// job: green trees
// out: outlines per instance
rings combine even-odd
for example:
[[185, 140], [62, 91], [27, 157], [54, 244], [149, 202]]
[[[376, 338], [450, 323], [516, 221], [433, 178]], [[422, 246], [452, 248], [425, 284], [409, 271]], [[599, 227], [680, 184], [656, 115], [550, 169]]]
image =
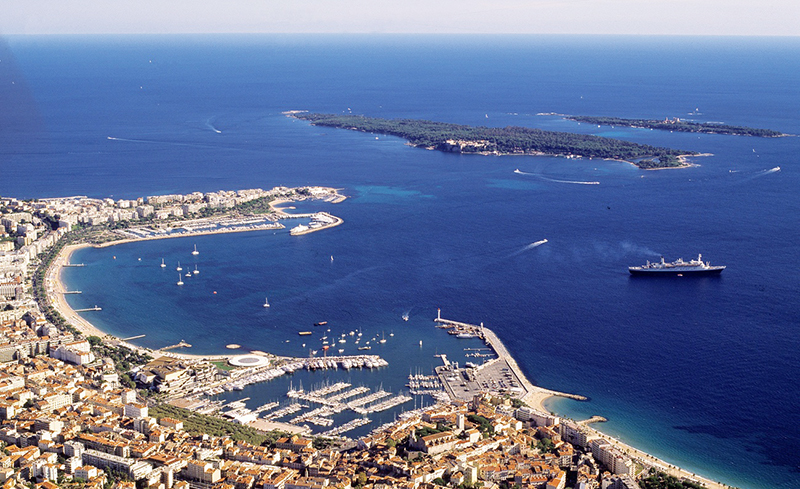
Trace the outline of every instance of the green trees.
[[[342, 115], [307, 113], [299, 113], [292, 116], [317, 125], [391, 135], [407, 139], [413, 146], [465, 153], [524, 154], [539, 154], [590, 157], [625, 160], [635, 164], [638, 159], [651, 158], [650, 164], [658, 166], [672, 166], [679, 156], [697, 153], [639, 144], [620, 140], [590, 135], [549, 131], [532, 128], [509, 126], [503, 128], [477, 127], [422, 120], [402, 119], [383, 119], [352, 115]], [[458, 141], [457, 147], [447, 141]]]
[[284, 433], [276, 432], [268, 436], [250, 427], [233, 423], [211, 416], [195, 413], [191, 411], [167, 404], [159, 404], [150, 408], [150, 415], [158, 418], [169, 417], [183, 421], [185, 431], [193, 435], [207, 434], [220, 437], [229, 436], [235, 440], [245, 441], [254, 445], [261, 445], [267, 443], [273, 443]]
[[651, 472], [648, 477], [640, 479], [639, 483], [642, 489], [703, 489], [704, 486], [689, 481], [681, 480], [673, 476], [660, 472]]
[[670, 120], [634, 119], [628, 119], [612, 117], [568, 116], [567, 119], [579, 122], [585, 122], [590, 124], [648, 128], [681, 132], [694, 132], [729, 135], [740, 135], [762, 137], [779, 137], [785, 134], [772, 130], [712, 123], [700, 123], [676, 119]]

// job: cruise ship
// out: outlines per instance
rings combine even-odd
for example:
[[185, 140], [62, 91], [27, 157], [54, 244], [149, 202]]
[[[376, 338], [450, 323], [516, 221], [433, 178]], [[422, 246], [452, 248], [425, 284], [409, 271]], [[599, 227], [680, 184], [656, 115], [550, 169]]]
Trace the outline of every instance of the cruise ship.
[[634, 275], [676, 275], [681, 276], [684, 274], [698, 275], [699, 274], [718, 274], [727, 267], [725, 266], [713, 266], [708, 262], [702, 262], [702, 255], [698, 255], [698, 259], [685, 262], [682, 258], [670, 263], [665, 263], [663, 256], [660, 262], [652, 263], [648, 261], [646, 265], [634, 267], [629, 267], [629, 272]]

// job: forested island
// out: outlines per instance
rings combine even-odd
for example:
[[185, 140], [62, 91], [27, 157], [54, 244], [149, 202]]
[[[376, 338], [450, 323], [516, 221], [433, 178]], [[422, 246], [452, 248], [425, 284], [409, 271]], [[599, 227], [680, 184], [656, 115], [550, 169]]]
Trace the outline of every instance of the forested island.
[[352, 115], [325, 114], [293, 111], [285, 113], [291, 117], [308, 121], [314, 125], [396, 136], [406, 139], [412, 146], [449, 152], [490, 155], [547, 155], [569, 157], [583, 157], [622, 160], [644, 169], [669, 168], [689, 166], [684, 157], [698, 154], [693, 152], [640, 144], [592, 135], [550, 131], [525, 127], [509, 126], [502, 128], [480, 127], [413, 119], [386, 119]]
[[678, 118], [660, 120], [650, 119], [630, 119], [611, 117], [573, 116], [565, 116], [566, 119], [591, 124], [643, 128], [684, 132], [730, 135], [737, 135], [761, 137], [781, 137], [787, 135], [774, 130], [753, 128], [742, 126], [734, 126], [718, 123], [703, 123], [686, 121]]

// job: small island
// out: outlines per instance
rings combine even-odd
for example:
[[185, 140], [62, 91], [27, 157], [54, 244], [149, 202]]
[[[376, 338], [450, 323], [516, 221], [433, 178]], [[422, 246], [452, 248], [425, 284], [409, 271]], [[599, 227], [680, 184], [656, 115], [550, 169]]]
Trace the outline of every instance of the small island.
[[550, 131], [526, 127], [510, 126], [501, 128], [479, 127], [413, 119], [386, 119], [361, 116], [312, 113], [301, 111], [289, 111], [287, 116], [307, 121], [314, 125], [396, 136], [406, 139], [411, 146], [447, 152], [488, 155], [535, 155], [558, 156], [570, 158], [598, 158], [625, 161], [643, 169], [674, 168], [690, 166], [685, 157], [699, 155], [695, 152], [645, 145], [592, 135]]
[[777, 131], [740, 126], [735, 126], [718, 123], [707, 122], [703, 123], [687, 121], [676, 117], [671, 119], [667, 118], [662, 120], [650, 119], [631, 119], [612, 117], [574, 116], [565, 116], [565, 119], [585, 123], [600, 125], [616, 126], [687, 132], [728, 135], [752, 136], [757, 137], [783, 137], [788, 135]]

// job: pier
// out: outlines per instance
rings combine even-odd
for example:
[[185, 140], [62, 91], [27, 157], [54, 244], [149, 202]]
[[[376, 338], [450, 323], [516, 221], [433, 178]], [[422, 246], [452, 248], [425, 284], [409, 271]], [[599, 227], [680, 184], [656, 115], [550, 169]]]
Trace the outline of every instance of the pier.
[[326, 437], [330, 437], [337, 436], [345, 432], [370, 423], [372, 421], [368, 418], [356, 418], [340, 426], [327, 431], [320, 434], [320, 436]]
[[554, 391], [535, 386], [525, 377], [515, 360], [493, 331], [482, 324], [476, 325], [442, 318], [440, 311], [434, 320], [437, 328], [448, 329], [450, 334], [462, 334], [481, 339], [497, 357], [477, 367], [455, 369], [453, 364], [435, 368], [446, 393], [453, 399], [470, 400], [475, 393], [486, 392], [509, 394], [522, 400], [531, 399], [538, 396], [557, 396], [584, 401], [588, 399], [584, 396]]
[[131, 336], [131, 337], [124, 338], [120, 341], [128, 341], [142, 338], [146, 336], [145, 334], [140, 334], [142, 335]]
[[78, 290], [74, 291], [63, 291], [62, 294], [82, 294], [82, 291]]
[[162, 351], [179, 348], [190, 348], [192, 345], [182, 340], [177, 344], [161, 348]]
[[91, 308], [75, 309], [75, 312], [79, 312], [96, 311], [100, 311], [103, 309], [102, 308], [95, 305], [95, 306]]
[[593, 423], [607, 422], [607, 420], [604, 416], [595, 415], [588, 419], [576, 422], [579, 424], [586, 425]]
[[63, 265], [65, 267], [83, 267], [87, 266], [83, 263], [74, 264], [68, 263]]

